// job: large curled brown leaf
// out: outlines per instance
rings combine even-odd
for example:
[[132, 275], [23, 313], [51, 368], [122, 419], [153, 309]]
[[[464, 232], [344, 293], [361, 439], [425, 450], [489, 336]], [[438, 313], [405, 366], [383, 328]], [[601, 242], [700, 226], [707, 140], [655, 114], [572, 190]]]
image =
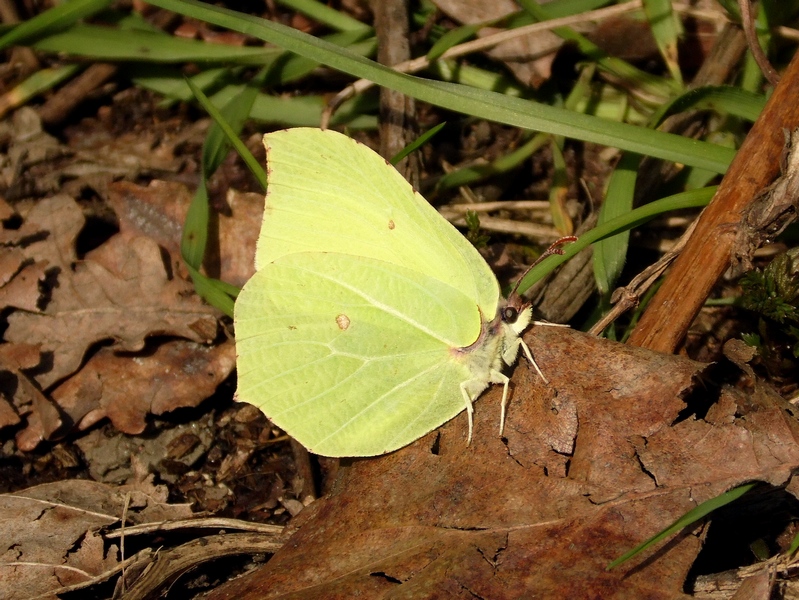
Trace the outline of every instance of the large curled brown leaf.
[[747, 397], [733, 389], [724, 389], [704, 419], [690, 413], [713, 392], [696, 383], [706, 368], [704, 364], [601, 340], [571, 330], [537, 327], [526, 338], [551, 384], [547, 387], [525, 364], [516, 368], [514, 392], [502, 441], [497, 435], [499, 390], [497, 386], [476, 404], [474, 441], [467, 447], [465, 414], [408, 447], [385, 457], [354, 461], [331, 494], [303, 511], [294, 525], [296, 531], [281, 551], [262, 569], [216, 590], [209, 598], [477, 598], [684, 598], [683, 582], [702, 544], [695, 535], [681, 535], [622, 568], [608, 572], [604, 569], [614, 559], [667, 526], [700, 503], [742, 483], [757, 480], [782, 486], [799, 463], [799, 427], [793, 408], [771, 392], [761, 390]]

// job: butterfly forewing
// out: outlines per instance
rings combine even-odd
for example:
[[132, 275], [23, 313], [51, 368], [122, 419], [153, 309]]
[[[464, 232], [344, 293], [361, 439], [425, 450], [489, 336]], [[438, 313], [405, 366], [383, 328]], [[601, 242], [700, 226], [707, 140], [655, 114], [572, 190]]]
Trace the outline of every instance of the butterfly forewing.
[[268, 186], [263, 226], [258, 243], [255, 268], [260, 269], [282, 256], [299, 252], [337, 252], [373, 258], [412, 269], [448, 284], [473, 299], [486, 316], [493, 319], [499, 298], [499, 287], [492, 272], [475, 248], [399, 175], [397, 171], [367, 147], [339, 133], [308, 128], [298, 128], [271, 133], [264, 137], [267, 150]]

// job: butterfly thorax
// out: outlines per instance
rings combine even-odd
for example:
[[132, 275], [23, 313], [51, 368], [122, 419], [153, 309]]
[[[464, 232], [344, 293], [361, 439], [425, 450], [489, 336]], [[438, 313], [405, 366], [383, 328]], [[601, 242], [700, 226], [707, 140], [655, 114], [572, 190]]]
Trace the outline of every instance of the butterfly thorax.
[[490, 321], [482, 319], [481, 332], [477, 340], [472, 344], [463, 348], [454, 349], [454, 353], [465, 363], [471, 373], [478, 379], [490, 380], [489, 374], [493, 371], [502, 371], [505, 362], [509, 365], [514, 362], [518, 348], [516, 341], [524, 330], [528, 327], [532, 319], [532, 310], [529, 305], [517, 303], [513, 298], [506, 302], [502, 302], [495, 317]]

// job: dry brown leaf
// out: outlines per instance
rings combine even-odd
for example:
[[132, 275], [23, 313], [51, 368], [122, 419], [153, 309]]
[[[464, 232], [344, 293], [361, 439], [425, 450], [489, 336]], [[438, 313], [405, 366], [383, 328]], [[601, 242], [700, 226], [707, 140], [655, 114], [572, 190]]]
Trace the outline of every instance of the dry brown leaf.
[[159, 415], [184, 407], [194, 407], [213, 394], [219, 384], [230, 375], [235, 365], [235, 352], [232, 340], [212, 348], [191, 341], [177, 340], [159, 345], [153, 352], [142, 355], [120, 355], [111, 349], [103, 348], [94, 355], [80, 371], [53, 390], [52, 396], [62, 410], [83, 430], [107, 416], [117, 429], [128, 434], [138, 434], [144, 432], [147, 414]]
[[115, 543], [107, 551], [100, 530], [119, 521], [127, 502], [128, 524], [186, 518], [192, 515], [188, 505], [166, 505], [166, 489], [139, 483], [139, 489], [121, 488], [84, 480], [71, 480], [42, 485], [11, 494], [0, 495], [0, 539], [4, 540], [0, 557], [0, 597], [8, 600], [25, 599], [54, 592], [62, 587], [86, 581], [116, 566], [119, 561], [119, 548]]
[[218, 255], [209, 257], [209, 260], [218, 261], [219, 265], [217, 270], [224, 281], [242, 287], [254, 273], [254, 264], [253, 257], [262, 222], [264, 207], [264, 194], [249, 192], [240, 192], [230, 189], [227, 195], [227, 200], [232, 215], [219, 214], [219, 242]]
[[[504, 42], [486, 52], [489, 56], [504, 63], [523, 84], [536, 87], [549, 78], [551, 65], [556, 51], [563, 44], [563, 40], [550, 31], [541, 31], [535, 34], [521, 37]], [[435, 0], [434, 4], [443, 12], [458, 22], [464, 24], [475, 24], [507, 16], [519, 10], [519, 6], [511, 0], [496, 0], [490, 3], [471, 0]], [[477, 34], [481, 37], [494, 34], [501, 31], [495, 28], [486, 27]]]
[[14, 209], [2, 198], [0, 196], [0, 221], [4, 221], [10, 219], [15, 213]]
[[[75, 441], [76, 446], [80, 449], [87, 465], [90, 477], [94, 480], [109, 483], [127, 483], [140, 478], [142, 473], [158, 473], [161, 481], [173, 483], [205, 457], [215, 441], [215, 433], [213, 413], [209, 412], [192, 421], [168, 427], [152, 428], [141, 435], [108, 435], [107, 429], [100, 427], [92, 429]], [[225, 495], [229, 494], [229, 490], [223, 486], [213, 488]], [[180, 447], [183, 443], [191, 445]]]
[[695, 535], [683, 534], [610, 573], [604, 569], [615, 558], [666, 527], [690, 509], [742, 483], [757, 480], [783, 486], [799, 463], [799, 426], [793, 408], [771, 391], [761, 390], [747, 397], [733, 389], [724, 389], [714, 408], [703, 418], [687, 415], [712, 393], [696, 383], [705, 366], [686, 359], [604, 341], [573, 331], [539, 326], [525, 338], [552, 385], [546, 387], [527, 365], [517, 366], [504, 441], [497, 437], [498, 385], [476, 404], [474, 442], [466, 447], [466, 418], [464, 414], [407, 448], [384, 457], [354, 461], [332, 493], [301, 513], [290, 540], [263, 569], [218, 588], [209, 598], [346, 598], [430, 598], [434, 597], [527, 598], [687, 598], [682, 586], [702, 543]]
[[[169, 275], [161, 249], [151, 238], [116, 235], [78, 261], [74, 243], [86, 223], [80, 208], [66, 195], [36, 201], [22, 217], [23, 221], [12, 244], [0, 252], [7, 265], [8, 283], [0, 288], [1, 306], [17, 309], [10, 313], [0, 356], [0, 370], [5, 372], [10, 384], [0, 414], [0, 427], [17, 424], [23, 416], [27, 425], [16, 434], [18, 448], [31, 451], [42, 439], [49, 439], [80, 422], [84, 428], [106, 416], [126, 433], [141, 433], [148, 413], [162, 414], [179, 407], [196, 406], [213, 393], [217, 385], [229, 375], [235, 363], [231, 342], [212, 349], [201, 346], [217, 337], [216, 311], [199, 300], [189, 282]], [[189, 341], [176, 340], [145, 350], [145, 340], [154, 336], [176, 336]], [[88, 352], [94, 352], [79, 377], [69, 380], [82, 366]], [[52, 398], [46, 394], [54, 384], [61, 384]], [[14, 353], [26, 354], [23, 367]], [[137, 356], [122, 356], [121, 352], [142, 352]], [[97, 343], [111, 343], [108, 347], [95, 349]]]
[[0, 138], [8, 141], [7, 151], [0, 154], [0, 191], [6, 199], [15, 199], [52, 193], [60, 188], [61, 174], [53, 162], [69, 152], [56, 138], [44, 132], [36, 110], [29, 107], [23, 107], [14, 112], [10, 119], [0, 120]]
[[25, 256], [21, 251], [15, 248], [7, 248], [0, 255], [0, 286], [6, 286], [11, 279], [18, 273], [25, 262]]
[[69, 148], [75, 152], [75, 160], [64, 169], [63, 174], [73, 177], [86, 177], [92, 175], [101, 175], [136, 179], [139, 174], [146, 173], [162, 174], [166, 172], [177, 173], [183, 164], [185, 159], [175, 156], [175, 146], [183, 141], [184, 131], [177, 123], [163, 122], [120, 134], [119, 132], [98, 122], [87, 121], [65, 131]]
[[[179, 183], [154, 180], [146, 187], [123, 181], [113, 183], [108, 186], [108, 199], [119, 219], [121, 232], [129, 237], [144, 235], [155, 240], [174, 257], [179, 257], [182, 229], [192, 197], [186, 186]], [[264, 194], [238, 191], [231, 188], [226, 195], [230, 214], [221, 213], [214, 215], [218, 220], [218, 235], [218, 239], [209, 238], [205, 261], [205, 269], [211, 276], [240, 287], [252, 276], [254, 269], [255, 244], [260, 230], [264, 203]]]
[[0, 430], [4, 427], [15, 425], [20, 422], [20, 419], [12, 404], [4, 398], [0, 397]]
[[185, 184], [154, 180], [146, 187], [127, 181], [112, 182], [108, 187], [108, 201], [119, 219], [120, 233], [130, 238], [146, 235], [168, 251], [172, 257], [179, 257], [182, 231], [192, 196]]
[[40, 297], [39, 284], [44, 281], [46, 274], [47, 262], [41, 261], [24, 266], [9, 282], [0, 289], [0, 306], [12, 307], [33, 312], [39, 309], [38, 304]]
[[56, 431], [62, 424], [59, 412], [52, 403], [31, 380], [25, 371], [39, 365], [40, 349], [38, 345], [26, 344], [0, 344], [0, 374], [5, 384], [1, 387], [9, 408], [3, 408], [0, 420], [0, 427], [15, 425], [20, 422], [19, 414], [24, 414], [27, 418], [27, 427], [17, 435], [17, 444], [21, 449], [32, 450], [45, 437]]
[[[0, 154], [0, 194], [11, 200], [38, 198], [59, 192], [77, 196], [87, 189], [94, 189], [103, 197], [110, 182], [120, 179], [135, 179], [142, 174], [156, 176], [180, 171], [186, 158], [176, 155], [176, 148], [186, 143], [201, 144], [208, 121], [188, 125], [174, 120], [157, 120], [144, 125], [127, 128], [107, 116], [102, 110], [98, 119], [87, 118], [60, 131], [61, 136], [66, 139], [66, 144], [43, 132], [40, 117], [35, 109], [24, 107], [14, 112], [11, 118], [0, 122], [0, 139], [10, 140], [7, 153]], [[137, 93], [131, 89], [117, 96], [118, 101], [126, 101], [121, 96]], [[142, 99], [129, 99], [132, 104]]]
[[60, 195], [40, 200], [32, 205], [24, 206], [29, 211], [21, 215], [23, 222], [18, 229], [3, 228], [2, 244], [8, 246], [19, 246], [26, 261], [45, 261], [53, 267], [76, 260], [74, 242], [86, 222], [80, 209], [70, 196]]
[[57, 269], [57, 282], [42, 312], [18, 311], [9, 316], [5, 339], [10, 342], [40, 344], [42, 352], [52, 364], [40, 370], [35, 379], [44, 390], [75, 372], [80, 366], [89, 347], [98, 342], [112, 340], [116, 349], [134, 351], [142, 349], [146, 337], [156, 335], [174, 335], [205, 343], [216, 333], [215, 311], [193, 294], [191, 283], [168, 277], [158, 244], [146, 238], [125, 239], [116, 235], [81, 261], [77, 261], [74, 248], [75, 240], [83, 225], [82, 213], [72, 199], [62, 196], [40, 201], [27, 216], [28, 224], [34, 223], [49, 234], [46, 238], [25, 248], [26, 256], [38, 261], [47, 261], [49, 269]]
[[767, 568], [763, 568], [760, 572], [743, 580], [741, 585], [736, 592], [729, 600], [769, 600], [772, 596], [771, 594], [774, 587], [774, 573]]

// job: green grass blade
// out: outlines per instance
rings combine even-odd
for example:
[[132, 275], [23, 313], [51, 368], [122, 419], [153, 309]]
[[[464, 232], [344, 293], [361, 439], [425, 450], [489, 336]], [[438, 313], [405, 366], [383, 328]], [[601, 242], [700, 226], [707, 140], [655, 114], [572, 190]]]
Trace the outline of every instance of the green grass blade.
[[[318, 62], [295, 54], [287, 53], [271, 71], [268, 84], [281, 86], [304, 77], [320, 66]], [[338, 46], [346, 47], [349, 51], [362, 56], [374, 56], [377, 49], [377, 39], [373, 36], [364, 36], [364, 31], [359, 31], [338, 33], [323, 37], [323, 39]]]
[[[282, 97], [266, 94], [258, 94], [251, 115], [254, 119], [266, 122], [276, 122], [291, 126], [313, 126], [319, 123], [325, 100], [319, 97], [307, 96]], [[127, 64], [124, 68], [128, 77], [136, 84], [159, 93], [167, 97], [166, 104], [171, 100], [190, 101], [195, 99], [182, 71], [164, 64]], [[245, 87], [238, 79], [240, 73], [237, 69], [223, 68], [209, 68], [190, 78], [203, 91], [213, 88], [217, 90], [210, 99], [217, 106], [224, 106], [232, 98], [239, 95]], [[282, 51], [276, 51], [273, 61], [265, 61], [270, 68], [268, 85], [283, 85], [306, 75], [319, 66], [319, 63]], [[375, 38], [363, 39], [362, 32], [347, 32], [340, 34], [333, 34], [324, 38], [334, 43], [347, 46], [354, 52], [364, 55], [373, 54], [376, 48]], [[352, 106], [346, 103], [333, 117], [332, 123], [347, 123], [352, 119], [347, 114], [346, 106]], [[349, 123], [354, 128], [373, 128], [375, 119], [367, 115], [365, 124]]]
[[218, 280], [209, 278], [204, 275], [189, 265], [187, 265], [197, 293], [208, 302], [220, 310], [229, 317], [233, 318], [234, 299], [238, 294], [239, 289]]
[[333, 29], [344, 32], [351, 31], [363, 31], [374, 33], [371, 27], [351, 17], [345, 13], [336, 10], [315, 0], [277, 0], [278, 3], [304, 14], [317, 22], [328, 26]]
[[403, 159], [411, 153], [425, 144], [445, 126], [447, 122], [442, 122], [422, 134], [395, 155], [389, 162], [395, 166]]
[[790, 545], [787, 551], [786, 550], [786, 555], [791, 556], [799, 549], [799, 533], [797, 533], [792, 540]]
[[475, 23], [461, 26], [446, 32], [443, 36], [432, 45], [426, 56], [427, 60], [431, 62], [435, 61], [448, 50], [454, 46], [465, 42], [475, 37], [478, 31], [489, 25], [485, 23]]
[[[154, 65], [136, 64], [126, 66], [122, 68], [123, 75], [128, 77], [135, 85], [154, 91], [164, 96], [161, 106], [168, 105], [177, 101], [186, 102], [194, 101], [194, 97], [189, 86], [186, 82], [186, 76], [180, 69], [164, 65]], [[223, 88], [232, 76], [238, 74], [237, 70], [226, 67], [220, 67], [207, 69], [190, 77], [195, 86], [207, 93], [207, 90]]]
[[661, 55], [673, 79], [682, 87], [683, 81], [678, 58], [678, 42], [684, 32], [680, 21], [672, 8], [671, 0], [643, 0], [643, 8]]
[[553, 225], [560, 235], [572, 235], [574, 230], [573, 223], [566, 209], [566, 205], [569, 183], [566, 161], [562, 151], [563, 139], [555, 136], [550, 136], [550, 145], [553, 162], [553, 175], [549, 193], [550, 213], [553, 220]]
[[[598, 220], [598, 226], [629, 213], [632, 210], [636, 180], [641, 157], [636, 154], [625, 153], [617, 164], [609, 180], [605, 200], [602, 204]], [[594, 275], [600, 295], [604, 295], [612, 290], [622, 270], [626, 258], [629, 240], [629, 230], [597, 242], [594, 247], [593, 260]]]
[[[599, 47], [582, 35], [567, 27], [558, 27], [552, 31], [565, 40], [576, 45], [580, 52], [596, 62], [600, 68], [620, 78], [645, 91], [649, 94], [661, 97], [665, 100], [681, 90], [681, 86], [674, 81], [667, 81], [643, 71], [620, 59], [613, 57], [608, 57]], [[553, 18], [553, 14], [533, 0], [516, 0], [524, 9], [538, 21], [544, 22]]]
[[[222, 162], [230, 149], [231, 143], [229, 137], [230, 133], [237, 139], [249, 112], [257, 92], [258, 81], [262, 81], [264, 77], [264, 72], [243, 93], [233, 98], [219, 112], [208, 132], [203, 146], [201, 176], [201, 182], [196, 192], [187, 214], [181, 245], [181, 252], [184, 259], [191, 267], [198, 270], [202, 264], [206, 247], [210, 212], [206, 182]], [[209, 102], [199, 89], [194, 86], [193, 91], [200, 102]]]
[[72, 76], [82, 69], [82, 65], [71, 64], [58, 67], [41, 69], [35, 72], [4, 95], [4, 104], [0, 109], [0, 117], [6, 111], [24, 104], [29, 100], [43, 92], [51, 89]]
[[710, 109], [722, 114], [727, 113], [754, 122], [758, 117], [765, 106], [766, 100], [765, 96], [729, 86], [703, 86], [685, 92], [662, 106], [652, 115], [650, 122], [657, 125], [670, 115], [694, 109]]
[[610, 570], [621, 564], [637, 554], [682, 529], [702, 519], [715, 510], [724, 506], [736, 500], [755, 487], [758, 483], [751, 483], [737, 487], [714, 498], [704, 502], [686, 513], [670, 526], [635, 548], [613, 561], [605, 569]]
[[[728, 113], [755, 120], [765, 104], [764, 97], [726, 86], [706, 86], [685, 92], [653, 114], [650, 119], [650, 127], [657, 127], [670, 115], [693, 109], [710, 108], [722, 113]], [[599, 218], [599, 225], [630, 210], [634, 199], [634, 188], [640, 156], [628, 154], [622, 157], [611, 177], [605, 201], [602, 206]], [[594, 248], [593, 261], [595, 278], [600, 293], [607, 294], [612, 288], [622, 269], [627, 252], [629, 233], [620, 234], [597, 242]], [[683, 172], [685, 189], [696, 189], [704, 186], [715, 177], [714, 173], [702, 169], [690, 168]]]
[[37, 50], [114, 62], [123, 61], [176, 63], [190, 62], [205, 63], [221, 63], [247, 65], [259, 65], [270, 64], [284, 52], [278, 48], [261, 48], [210, 43], [166, 35], [162, 32], [153, 32], [138, 30], [121, 30], [114, 27], [77, 24], [64, 31], [49, 35], [33, 43], [32, 47]]
[[[263, 83], [269, 73], [264, 69], [238, 94], [234, 97], [219, 111], [220, 121], [215, 121], [209, 130], [204, 144], [202, 157], [203, 175], [206, 179], [212, 175], [221, 164], [228, 152], [232, 142], [230, 134], [237, 140], [246, 120], [249, 116], [254, 102]], [[259, 165], [259, 173], [264, 171]], [[223, 128], [224, 126], [228, 128], [226, 132]]]
[[265, 191], [267, 186], [266, 175], [263, 168], [249, 151], [233, 129], [229, 125], [219, 110], [205, 95], [205, 94], [188, 80], [187, 81], [199, 103], [213, 119], [217, 125], [221, 128], [231, 144], [261, 185]]
[[581, 235], [578, 240], [563, 247], [563, 254], [550, 256], [530, 270], [518, 286], [519, 293], [523, 294], [536, 282], [555, 268], [588, 246], [598, 241], [640, 225], [663, 213], [688, 208], [704, 207], [710, 202], [717, 188], [713, 186], [678, 194], [652, 202], [613, 219]]
[[448, 189], [465, 185], [470, 185], [488, 178], [508, 172], [516, 168], [541, 148], [549, 142], [550, 138], [549, 134], [536, 134], [532, 138], [516, 149], [488, 164], [475, 165], [462, 168], [443, 175], [437, 182], [436, 189]]
[[[236, 141], [243, 146], [237, 136], [248, 116], [258, 90], [268, 72], [262, 71], [241, 94], [231, 99], [222, 110], [217, 110], [204, 94], [190, 80], [188, 83], [198, 100], [214, 118], [214, 123], [208, 133], [203, 147], [201, 181], [187, 214], [181, 245], [181, 254], [189, 269], [197, 292], [207, 301], [232, 317], [233, 303], [229, 293], [231, 286], [205, 276], [199, 271], [204, 257], [207, 241], [210, 212], [206, 182], [224, 159], [231, 145], [237, 146]], [[265, 175], [262, 169], [258, 167], [260, 173], [265, 187]], [[245, 147], [246, 154], [252, 162], [256, 161]], [[248, 158], [243, 156], [247, 163]]]
[[[326, 99], [321, 96], [276, 97], [266, 94], [259, 94], [253, 106], [251, 118], [260, 122], [278, 124], [284, 126], [295, 126], [318, 127], [324, 110], [327, 106]], [[364, 110], [375, 110], [378, 102], [376, 97], [357, 97], [342, 105], [332, 118], [331, 126], [346, 124], [348, 128], [354, 130], [375, 129], [377, 125], [377, 117], [373, 114], [364, 114]], [[214, 99], [216, 103], [216, 94]]]
[[734, 151], [707, 143], [657, 131], [648, 131], [635, 126], [610, 121], [503, 95], [441, 82], [428, 81], [397, 72], [343, 49], [280, 24], [192, 0], [154, 0], [151, 4], [221, 26], [248, 34], [357, 77], [369, 79], [380, 85], [448, 109], [507, 124], [616, 147], [643, 154], [723, 173], [734, 156]]
[[520, 97], [530, 97], [530, 90], [518, 84], [508, 76], [502, 73], [490, 71], [452, 60], [443, 59], [433, 62], [424, 71], [444, 81], [461, 84], [475, 88], [496, 92], [507, 96]]
[[203, 176], [189, 206], [183, 228], [181, 240], [181, 255], [185, 263], [193, 269], [199, 270], [203, 261], [207, 245], [208, 231], [210, 215], [209, 201], [206, 184], [206, 177]]
[[34, 17], [15, 26], [12, 30], [0, 37], [0, 49], [25, 42], [30, 39], [48, 32], [68, 27], [79, 20], [100, 12], [111, 4], [113, 0], [72, 0], [60, 4]]
[[[182, 62], [207, 63], [224, 63], [230, 65], [255, 65], [272, 66], [280, 60], [281, 69], [274, 69], [271, 84], [281, 85], [300, 78], [319, 66], [318, 62], [294, 55], [288, 55], [280, 48], [264, 48], [240, 47], [173, 37], [160, 32], [120, 29], [109, 27], [78, 24], [65, 31], [47, 36], [33, 43], [32, 47], [36, 50], [97, 60], [118, 62], [165, 63], [173, 64]], [[376, 40], [365, 35], [368, 31], [357, 31], [332, 34], [324, 39], [334, 44], [347, 47], [353, 52], [366, 56], [373, 54], [376, 48]]]
[[[550, 210], [554, 226], [561, 236], [572, 235], [574, 231], [574, 224], [568, 212], [566, 203], [569, 189], [569, 176], [566, 162], [563, 152], [565, 141], [562, 136], [552, 136], [551, 149], [552, 147], [553, 171], [552, 183], [549, 194]], [[589, 63], [582, 68], [577, 81], [570, 91], [563, 104], [567, 110], [576, 111], [577, 106], [584, 105], [582, 101], [592, 96], [592, 83], [596, 69], [596, 65]]]
[[609, 4], [608, 0], [560, 0], [548, 3], [547, 10], [551, 18], [558, 18], [570, 16], [587, 12], [601, 8]]

